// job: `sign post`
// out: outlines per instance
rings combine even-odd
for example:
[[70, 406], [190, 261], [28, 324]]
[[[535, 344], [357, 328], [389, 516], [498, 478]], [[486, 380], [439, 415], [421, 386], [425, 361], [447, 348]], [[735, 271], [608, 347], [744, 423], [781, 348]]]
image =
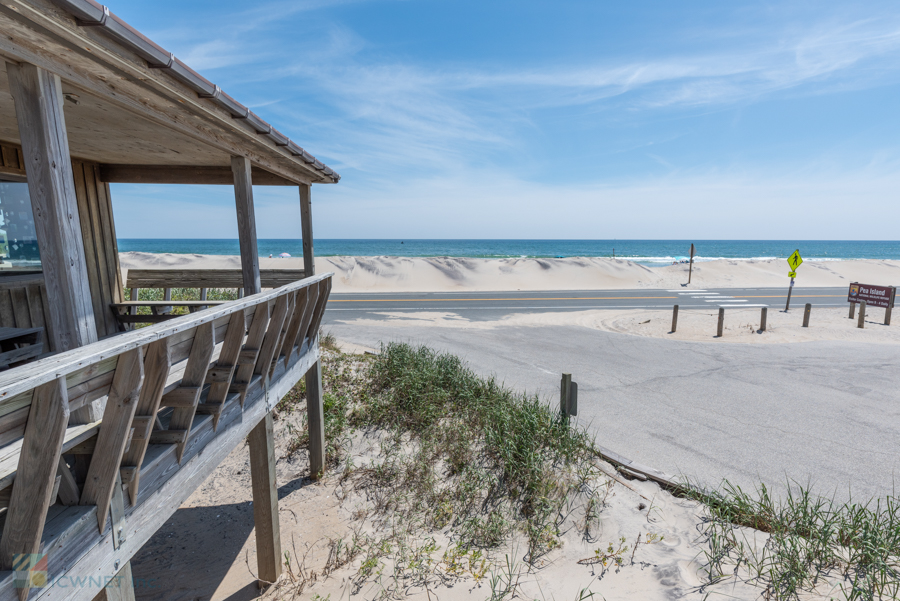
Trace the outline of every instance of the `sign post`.
[[689, 273], [689, 277], [688, 284], [691, 284], [692, 268], [693, 260], [695, 252], [695, 248], [693, 243], [692, 242], [690, 252]]
[[896, 287], [892, 286], [877, 286], [855, 282], [850, 284], [848, 294], [848, 302], [851, 303], [851, 316], [854, 305], [859, 303], [861, 312], [863, 303], [867, 306], [874, 307], [883, 307], [885, 311], [884, 325], [890, 325], [892, 309], [895, 303], [896, 295]]
[[787, 260], [788, 263], [791, 269], [788, 275], [791, 279], [786, 302], [785, 312], [789, 311], [791, 296], [795, 278], [796, 278], [796, 270], [803, 261], [797, 248]]

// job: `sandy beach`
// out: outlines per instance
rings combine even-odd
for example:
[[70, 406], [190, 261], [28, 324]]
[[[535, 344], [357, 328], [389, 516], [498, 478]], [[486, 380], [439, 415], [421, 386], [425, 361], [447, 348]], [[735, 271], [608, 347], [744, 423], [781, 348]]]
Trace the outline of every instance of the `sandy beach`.
[[[680, 287], [687, 282], [688, 265], [649, 266], [622, 259], [600, 258], [578, 258], [546, 259], [540, 258], [490, 259], [440, 257], [418, 258], [381, 256], [377, 257], [321, 257], [316, 259], [316, 272], [335, 272], [333, 292], [398, 292], [503, 291], [526, 290], [595, 290]], [[788, 266], [783, 259], [755, 261], [721, 260], [695, 263], [690, 288], [762, 287], [783, 286], [788, 283]], [[846, 260], [842, 261], [805, 261], [798, 270], [797, 284], [808, 287], [845, 286], [854, 281], [883, 285], [900, 284], [900, 260]], [[119, 254], [123, 271], [130, 269], [163, 269], [176, 268], [209, 269], [240, 268], [240, 258], [235, 256], [128, 252]], [[260, 258], [260, 268], [303, 269], [302, 258]]]

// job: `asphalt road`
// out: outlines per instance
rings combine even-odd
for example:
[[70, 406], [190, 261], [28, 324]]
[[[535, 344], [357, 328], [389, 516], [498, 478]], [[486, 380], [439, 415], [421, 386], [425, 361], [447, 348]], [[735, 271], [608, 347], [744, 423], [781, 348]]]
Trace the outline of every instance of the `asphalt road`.
[[[558, 402], [559, 374], [570, 371], [579, 385], [579, 420], [597, 434], [600, 444], [642, 463], [712, 485], [725, 478], [747, 487], [762, 481], [781, 490], [788, 479], [811, 484], [820, 493], [869, 498], [900, 492], [900, 350], [897, 345], [832, 342], [752, 345], [721, 342], [683, 342], [618, 334], [577, 327], [509, 327], [449, 328], [374, 322], [370, 313], [366, 325], [352, 323], [357, 315], [338, 303], [326, 313], [325, 327], [340, 339], [375, 348], [383, 341], [398, 340], [424, 344], [462, 356], [480, 373], [491, 374], [515, 388]], [[588, 302], [567, 293], [529, 294], [528, 299], [542, 297], [542, 301], [520, 299], [503, 307], [528, 304], [542, 310], [571, 310]], [[483, 298], [477, 301], [456, 300], [459, 316], [479, 321], [512, 310], [495, 306], [466, 308], [465, 303], [501, 303]], [[671, 307], [671, 293], [643, 291], [640, 295]], [[619, 298], [590, 301], [599, 309], [602, 302], [622, 304], [627, 293], [604, 293], [591, 295]], [[821, 302], [845, 305], [837, 299], [818, 296]], [[750, 292], [728, 295], [750, 300]], [[355, 312], [376, 311], [362, 304]], [[563, 309], [553, 309], [555, 303], [567, 303]], [[452, 305], [434, 302], [444, 310]], [[648, 299], [630, 299], [647, 305]], [[701, 307], [699, 298], [689, 302]]]
[[[472, 320], [494, 320], [509, 314], [525, 312], [534, 313], [596, 309], [669, 309], [676, 303], [681, 310], [726, 306], [760, 307], [764, 306], [783, 307], [786, 299], [786, 287], [694, 290], [655, 290], [651, 289], [588, 291], [549, 291], [430, 293], [335, 293], [330, 296], [325, 317], [348, 319], [364, 316], [378, 319], [381, 312], [449, 311], [458, 313]], [[792, 306], [798, 308], [808, 302], [817, 307], [846, 306], [847, 288], [802, 288], [797, 286], [792, 294]]]

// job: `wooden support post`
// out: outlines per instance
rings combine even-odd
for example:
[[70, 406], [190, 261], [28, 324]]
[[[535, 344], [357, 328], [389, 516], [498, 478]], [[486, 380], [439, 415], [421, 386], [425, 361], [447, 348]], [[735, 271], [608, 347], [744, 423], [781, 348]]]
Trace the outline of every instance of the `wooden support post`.
[[143, 361], [141, 349], [137, 348], [123, 353], [119, 357], [113, 381], [111, 385], [103, 418], [81, 498], [80, 505], [96, 505], [99, 530], [101, 534], [105, 529], [110, 503], [134, 416], [138, 403], [140, 390], [143, 379]]
[[889, 326], [891, 321], [892, 308], [895, 302], [896, 292], [896, 287], [892, 287], [890, 297], [888, 304], [885, 310], [885, 314], [884, 325]]
[[33, 65], [6, 63], [10, 90], [15, 106], [39, 248], [51, 322], [51, 348], [58, 353], [98, 341], [74, 183], [74, 179], [63, 110], [62, 84], [58, 76]]
[[127, 561], [112, 580], [109, 583], [94, 599], [94, 601], [135, 601], [135, 595], [133, 583], [133, 575], [130, 561]]
[[677, 304], [673, 306], [673, 311], [671, 331], [670, 333], [675, 333], [677, 328], [677, 324], [679, 308]]
[[[61, 377], [35, 389], [19, 458], [16, 478], [13, 483], [11, 496], [0, 541], [0, 566], [4, 570], [19, 569], [16, 563], [17, 555], [38, 554], [48, 509], [53, 501], [53, 491], [69, 414], [65, 378]], [[24, 601], [30, 592], [30, 587], [25, 586], [18, 589], [19, 598]]]
[[865, 300], [861, 300], [859, 304], [859, 312], [858, 323], [857, 328], [864, 328], [866, 308], [867, 304]]
[[275, 470], [273, 420], [271, 412], [267, 412], [265, 416], [248, 435], [254, 515], [257, 548], [258, 578], [260, 587], [264, 587], [276, 581], [282, 571], [278, 499]]
[[[190, 389], [189, 402], [173, 410], [169, 426], [169, 431], [186, 431], [189, 435], [201, 392], [204, 385], [215, 345], [215, 330], [211, 321], [196, 328], [190, 353], [181, 383], [181, 389]], [[180, 465], [187, 439], [177, 444], [176, 451], [177, 459]], [[178, 392], [178, 387], [172, 393]], [[165, 405], [165, 395], [162, 401]]]
[[321, 361], [316, 361], [305, 376], [307, 401], [310, 471], [310, 478], [317, 479], [324, 473], [325, 467], [324, 407], [321, 391]]
[[809, 323], [811, 311], [811, 307], [812, 307], [811, 303], [807, 303], [805, 306], [803, 321], [802, 327], [809, 327]]
[[765, 332], [767, 327], [767, 307], [761, 307], [760, 326], [760, 332]]
[[301, 215], [301, 229], [304, 264], [304, 277], [311, 277], [315, 274], [312, 219], [311, 210], [311, 185], [300, 185], [299, 188]]
[[231, 160], [231, 165], [234, 178], [234, 182], [243, 282], [244, 293], [248, 295], [259, 293], [261, 289], [257, 240], [252, 188], [251, 163], [246, 157], [234, 156]]
[[720, 306], [718, 314], [717, 333], [717, 337], [723, 337], [724, 325], [725, 308]]
[[[139, 300], [139, 288], [130, 288], [130, 300], [135, 301]], [[129, 310], [130, 315], [137, 315], [137, 306], [133, 306]]]
[[849, 319], [853, 319], [855, 317], [855, 313], [856, 303], [851, 302], [850, 304], [849, 311]]
[[571, 387], [571, 374], [567, 373], [563, 373], [561, 378], [560, 391], [560, 414], [565, 417], [568, 417], [568, 410]]

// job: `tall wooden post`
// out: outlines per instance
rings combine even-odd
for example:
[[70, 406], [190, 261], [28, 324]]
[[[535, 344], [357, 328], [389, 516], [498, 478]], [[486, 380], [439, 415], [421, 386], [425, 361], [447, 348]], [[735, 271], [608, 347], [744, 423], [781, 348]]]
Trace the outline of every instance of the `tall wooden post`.
[[6, 63], [10, 90], [14, 101], [26, 172], [47, 295], [50, 300], [48, 307], [52, 324], [54, 351], [65, 351], [98, 341], [88, 277], [63, 108], [63, 99], [60, 77], [30, 64]]
[[256, 228], [252, 188], [251, 163], [246, 157], [234, 156], [231, 160], [231, 164], [234, 180], [235, 195], [244, 292], [248, 295], [259, 293], [261, 289]]
[[[259, 583], [262, 588], [275, 581], [281, 573], [281, 552], [277, 489], [275, 471], [274, 444], [271, 413], [267, 413], [265, 417], [255, 426], [248, 437], [250, 458]], [[234, 181], [244, 293], [250, 295], [259, 293], [261, 289], [256, 229], [252, 189], [251, 164], [247, 158], [235, 156], [231, 161]]]
[[[53, 326], [51, 346], [58, 353], [98, 341], [95, 321], [65, 122], [60, 77], [33, 65], [7, 63], [9, 86], [14, 100], [37, 236], [45, 285], [49, 300], [48, 309]], [[103, 411], [102, 401], [97, 400], [73, 412], [70, 417], [71, 424], [91, 423], [100, 419]]]
[[[315, 479], [325, 471], [325, 460], [324, 411], [321, 387], [321, 364], [318, 360], [305, 375], [307, 401], [310, 465], [310, 476]], [[300, 200], [302, 237], [305, 277], [311, 277], [315, 274], [314, 263], [313, 235], [311, 208], [311, 185], [300, 185], [299, 190]], [[318, 336], [317, 332], [312, 336]]]

